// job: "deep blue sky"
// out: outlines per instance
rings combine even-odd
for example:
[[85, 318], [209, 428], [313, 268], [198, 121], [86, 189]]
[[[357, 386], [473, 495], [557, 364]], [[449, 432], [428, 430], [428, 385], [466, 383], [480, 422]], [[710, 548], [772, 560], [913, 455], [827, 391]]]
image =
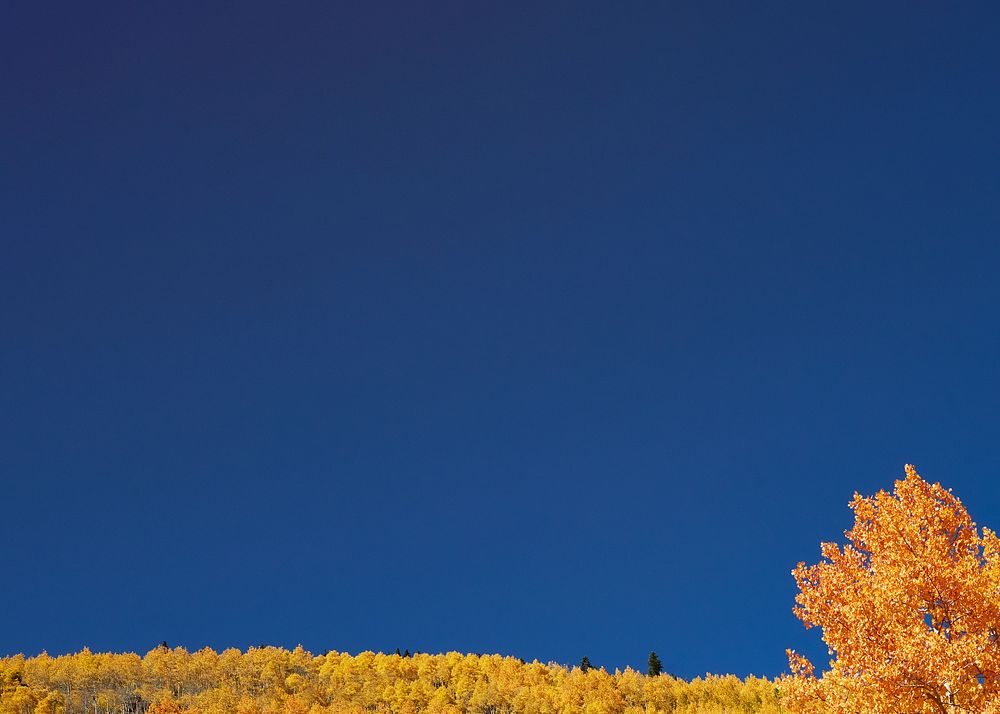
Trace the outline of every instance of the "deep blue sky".
[[785, 646], [825, 654], [793, 616], [791, 568], [850, 525], [850, 495], [889, 486], [907, 461], [956, 490], [980, 522], [1000, 526], [998, 474], [1000, 150], [996, 5], [921, 3], [245, 3], [7, 3], [0, 14], [0, 390], [3, 565], [0, 581], [0, 653], [148, 649], [163, 640], [193, 648], [275, 644], [344, 650], [496, 651], [533, 659], [639, 666], [654, 648], [674, 674], [782, 672]]

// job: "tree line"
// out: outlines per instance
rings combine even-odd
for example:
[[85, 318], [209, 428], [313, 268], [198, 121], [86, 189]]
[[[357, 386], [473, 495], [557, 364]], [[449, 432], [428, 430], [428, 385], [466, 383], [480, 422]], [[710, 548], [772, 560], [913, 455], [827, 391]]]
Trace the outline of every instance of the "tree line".
[[775, 714], [782, 711], [775, 682], [757, 677], [712, 676], [686, 681], [653, 671], [660, 659], [650, 656], [650, 674], [629, 669], [611, 672], [601, 667], [568, 667], [553, 663], [525, 662], [514, 657], [453, 653], [435, 654], [328, 653], [316, 656], [299, 647], [292, 650], [273, 647], [196, 651], [160, 646], [145, 654], [101, 654], [88, 651], [56, 657], [45, 654], [28, 658], [21, 655], [0, 659], [0, 714], [419, 714], [669, 714], [720, 714], [724, 712]]

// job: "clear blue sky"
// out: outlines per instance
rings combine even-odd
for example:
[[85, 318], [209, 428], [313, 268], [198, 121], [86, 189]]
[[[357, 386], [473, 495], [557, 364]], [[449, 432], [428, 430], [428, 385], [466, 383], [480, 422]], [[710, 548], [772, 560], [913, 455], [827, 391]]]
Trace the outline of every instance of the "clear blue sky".
[[1000, 528], [998, 473], [1000, 156], [998, 13], [995, 3], [268, 3], [7, 3], [0, 13], [0, 421], [3, 544], [0, 651], [146, 650], [163, 640], [193, 648], [301, 643], [312, 650], [496, 651], [533, 659], [640, 666], [653, 648], [673, 673], [780, 673], [786, 647], [825, 653], [790, 613], [795, 587], [788, 571], [850, 525], [850, 495], [889, 486], [907, 461], [956, 490], [979, 521]]

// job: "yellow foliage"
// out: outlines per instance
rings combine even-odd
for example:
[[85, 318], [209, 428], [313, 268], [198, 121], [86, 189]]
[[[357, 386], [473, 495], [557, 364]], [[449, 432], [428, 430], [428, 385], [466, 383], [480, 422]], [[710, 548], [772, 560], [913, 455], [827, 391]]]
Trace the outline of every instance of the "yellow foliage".
[[182, 648], [157, 648], [142, 657], [134, 654], [96, 654], [89, 651], [54, 658], [44, 653], [31, 659], [19, 656], [0, 659], [0, 714], [670, 714], [715, 714], [723, 712], [774, 714], [782, 712], [774, 682], [759, 678], [711, 677], [688, 682], [665, 675], [649, 677], [630, 669], [612, 674], [596, 668], [589, 671], [495, 655], [421, 654], [408, 657], [369, 652], [352, 655], [335, 652], [316, 657], [302, 649], [252, 648], [245, 653], [232, 649], [219, 653], [206, 649], [191, 654]]

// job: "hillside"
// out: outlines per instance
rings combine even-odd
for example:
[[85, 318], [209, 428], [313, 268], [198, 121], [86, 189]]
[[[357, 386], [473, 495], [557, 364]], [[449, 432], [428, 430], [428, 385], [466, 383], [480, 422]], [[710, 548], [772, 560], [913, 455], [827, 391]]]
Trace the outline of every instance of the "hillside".
[[193, 714], [319, 714], [327, 712], [414, 714], [622, 714], [756, 712], [771, 714], [782, 712], [775, 683], [762, 677], [741, 680], [733, 676], [709, 676], [686, 681], [665, 675], [650, 677], [630, 669], [610, 673], [602, 669], [581, 670], [556, 664], [529, 663], [501, 655], [419, 654], [408, 657], [365, 652], [355, 655], [333, 652], [318, 657], [300, 648], [290, 650], [272, 647], [216, 651], [159, 647], [142, 656], [135, 654], [95, 654], [88, 651], [66, 656], [9, 657], [0, 659], [0, 714], [164, 714], [182, 712]]

